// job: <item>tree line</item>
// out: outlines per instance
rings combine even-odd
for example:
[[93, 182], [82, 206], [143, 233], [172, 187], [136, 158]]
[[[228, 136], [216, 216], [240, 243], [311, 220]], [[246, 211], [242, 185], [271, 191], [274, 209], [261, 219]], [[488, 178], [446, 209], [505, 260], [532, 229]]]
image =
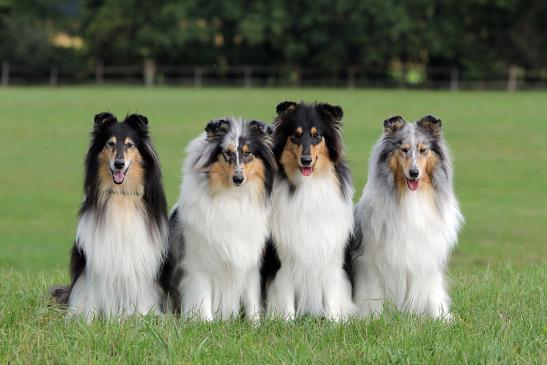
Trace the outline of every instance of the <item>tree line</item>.
[[439, 67], [455, 67], [469, 79], [487, 79], [514, 66], [527, 70], [541, 70], [547, 66], [547, 1], [541, 0], [312, 0], [148, 0], [0, 0], [0, 60], [37, 69], [53, 66], [90, 67], [98, 61], [106, 65], [141, 64], [146, 60], [169, 65], [245, 65], [313, 67], [332, 74], [354, 68], [371, 74], [387, 75], [399, 66], [434, 68]]

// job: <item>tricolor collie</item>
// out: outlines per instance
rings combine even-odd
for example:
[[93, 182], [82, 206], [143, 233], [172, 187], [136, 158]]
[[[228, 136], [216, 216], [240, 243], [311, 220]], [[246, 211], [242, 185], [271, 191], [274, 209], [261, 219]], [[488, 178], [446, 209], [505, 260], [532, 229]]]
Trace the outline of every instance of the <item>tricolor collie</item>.
[[190, 143], [183, 169], [183, 180], [180, 197], [170, 216], [169, 223], [170, 228], [169, 241], [174, 270], [171, 279], [171, 293], [175, 307], [184, 316], [207, 321], [217, 319], [225, 320], [237, 317], [243, 307], [245, 317], [252, 321], [259, 320], [261, 309], [261, 285], [260, 268], [264, 247], [269, 235], [268, 228], [268, 204], [275, 168], [275, 160], [271, 148], [271, 128], [262, 122], [226, 118], [209, 122], [202, 134]]
[[268, 286], [267, 310], [270, 315], [290, 319], [296, 315], [307, 314], [323, 316], [336, 320], [343, 319], [353, 312], [350, 282], [343, 268], [346, 245], [353, 229], [351, 176], [344, 159], [341, 131], [343, 111], [340, 107], [322, 103], [314, 104], [283, 102], [277, 106], [274, 137], [274, 153], [278, 161], [279, 171], [275, 178], [272, 199], [271, 229], [274, 246], [280, 261], [280, 267]]
[[72, 282], [69, 286], [54, 289], [53, 294], [58, 303], [68, 304], [69, 314], [79, 314], [88, 319], [101, 315], [107, 317], [153, 312], [160, 314], [163, 294], [159, 281], [167, 246], [167, 225], [166, 202], [161, 180], [159, 161], [148, 135], [147, 118], [140, 115], [129, 115], [122, 123], [109, 113], [101, 113], [96, 116], [89, 149], [85, 161], [84, 199], [80, 209], [76, 240], [72, 249], [70, 271]]
[[427, 314], [437, 318], [449, 319], [449, 297], [446, 291], [445, 274], [449, 254], [457, 240], [457, 233], [463, 221], [453, 190], [453, 177], [451, 159], [443, 137], [440, 120], [429, 115], [414, 123], [407, 123], [399, 116], [384, 121], [384, 133], [374, 148], [369, 163], [369, 177], [361, 198], [355, 210], [356, 238], [357, 246], [353, 252], [354, 282], [354, 299], [364, 314], [380, 313], [385, 300], [400, 309], [420, 314]]

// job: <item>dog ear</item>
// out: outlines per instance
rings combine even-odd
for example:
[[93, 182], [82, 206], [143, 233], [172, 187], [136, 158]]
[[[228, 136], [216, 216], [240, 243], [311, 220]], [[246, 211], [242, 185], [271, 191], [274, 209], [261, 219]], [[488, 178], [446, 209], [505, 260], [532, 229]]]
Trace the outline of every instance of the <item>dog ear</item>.
[[385, 134], [392, 134], [401, 129], [407, 124], [401, 116], [394, 116], [387, 119], [383, 122], [384, 130]]
[[279, 103], [276, 108], [276, 111], [278, 115], [296, 111], [297, 107], [297, 103], [295, 102], [289, 101], [286, 101]]
[[116, 117], [112, 114], [108, 112], [103, 112], [96, 115], [95, 114], [94, 121], [94, 128], [98, 128], [113, 123], [117, 121]]
[[137, 114], [132, 114], [128, 116], [127, 116], [125, 120], [129, 125], [137, 129], [143, 130], [147, 130], [148, 128], [148, 121], [147, 117]]
[[343, 109], [339, 106], [333, 106], [329, 104], [325, 103], [319, 103], [321, 104], [317, 104], [317, 108], [321, 114], [325, 116], [329, 116], [336, 122], [341, 122], [341, 121], [343, 117]]
[[268, 136], [273, 134], [273, 129], [269, 125], [264, 122], [255, 120], [249, 121], [249, 125], [251, 132], [259, 136]]
[[222, 119], [218, 119], [220, 120], [215, 120], [211, 121], [206, 125], [205, 130], [207, 134], [207, 140], [213, 139], [223, 135], [227, 133], [228, 132], [230, 128], [230, 124], [228, 120]]
[[417, 126], [421, 129], [437, 138], [439, 136], [442, 134], [442, 121], [439, 119], [431, 115], [427, 115], [423, 117], [417, 122]]

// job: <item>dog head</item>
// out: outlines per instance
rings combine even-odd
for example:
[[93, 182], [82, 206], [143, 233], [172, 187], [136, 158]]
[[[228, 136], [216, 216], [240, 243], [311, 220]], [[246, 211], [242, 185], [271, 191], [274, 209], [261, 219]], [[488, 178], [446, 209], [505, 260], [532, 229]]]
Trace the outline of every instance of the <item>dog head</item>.
[[298, 174], [305, 177], [320, 173], [328, 169], [341, 158], [342, 150], [341, 131], [343, 112], [341, 107], [323, 103], [308, 104], [286, 101], [279, 104], [276, 109], [277, 115], [275, 121], [274, 144], [274, 153], [288, 178], [292, 179]]

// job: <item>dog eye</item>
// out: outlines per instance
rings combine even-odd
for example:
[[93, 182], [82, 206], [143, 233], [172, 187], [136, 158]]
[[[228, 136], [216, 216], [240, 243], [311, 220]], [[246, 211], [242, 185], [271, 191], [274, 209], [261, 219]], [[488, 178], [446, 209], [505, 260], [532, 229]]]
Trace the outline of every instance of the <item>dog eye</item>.
[[321, 135], [319, 133], [315, 133], [311, 135], [313, 137], [311, 138], [317, 139], [321, 138]]
[[135, 146], [133, 143], [126, 143], [125, 146], [127, 149], [131, 148]]
[[109, 141], [105, 144], [110, 147], [114, 147], [115, 146], [115, 142], [111, 141]]
[[406, 154], [407, 152], [408, 154], [409, 149], [407, 148], [401, 148], [401, 151]]
[[422, 154], [424, 154], [428, 151], [426, 150], [428, 149], [422, 148], [418, 151]]

